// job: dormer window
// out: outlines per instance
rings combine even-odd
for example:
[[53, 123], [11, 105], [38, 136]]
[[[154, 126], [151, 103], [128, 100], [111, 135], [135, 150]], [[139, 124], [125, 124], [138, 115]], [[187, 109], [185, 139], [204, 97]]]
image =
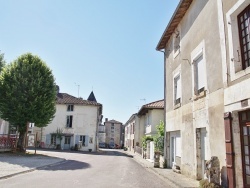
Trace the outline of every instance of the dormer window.
[[73, 111], [74, 109], [74, 105], [68, 105], [67, 107], [67, 111]]

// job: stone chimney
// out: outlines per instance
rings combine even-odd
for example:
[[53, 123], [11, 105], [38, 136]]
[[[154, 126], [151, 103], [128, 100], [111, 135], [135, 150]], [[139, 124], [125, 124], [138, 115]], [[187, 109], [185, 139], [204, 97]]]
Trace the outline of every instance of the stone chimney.
[[105, 118], [105, 122], [109, 121], [108, 120], [108, 118]]

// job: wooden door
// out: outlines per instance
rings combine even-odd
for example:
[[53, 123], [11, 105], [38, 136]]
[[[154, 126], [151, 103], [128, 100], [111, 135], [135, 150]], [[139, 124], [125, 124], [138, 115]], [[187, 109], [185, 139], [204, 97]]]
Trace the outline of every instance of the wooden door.
[[243, 176], [244, 183], [244, 187], [250, 187], [250, 110], [246, 111], [244, 111], [239, 113], [240, 128], [241, 134], [241, 140], [242, 158]]

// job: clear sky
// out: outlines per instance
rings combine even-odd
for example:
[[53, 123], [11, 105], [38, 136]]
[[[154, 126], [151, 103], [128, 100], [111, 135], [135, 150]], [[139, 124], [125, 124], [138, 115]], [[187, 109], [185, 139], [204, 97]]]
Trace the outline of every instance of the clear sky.
[[78, 97], [78, 84], [79, 86], [79, 96], [86, 100], [93, 89], [95, 95], [98, 102], [103, 104], [103, 112], [104, 118], [114, 119], [125, 124], [132, 114], [137, 112], [142, 105], [158, 100], [163, 99], [164, 95], [163, 78], [164, 74], [163, 69], [163, 53], [155, 51], [155, 49], [179, 1], [180, 0], [39, 0], [2, 0], [1, 5], [0, 18], [1, 22], [0, 37], [0, 51], [5, 54], [5, 60], [9, 63], [15, 59], [23, 53], [30, 52], [41, 57], [52, 70], [57, 83], [60, 87], [60, 91]]

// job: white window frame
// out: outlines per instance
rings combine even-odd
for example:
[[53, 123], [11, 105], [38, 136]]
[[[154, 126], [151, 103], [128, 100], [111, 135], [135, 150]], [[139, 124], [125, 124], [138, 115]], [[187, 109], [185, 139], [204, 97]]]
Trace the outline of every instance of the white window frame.
[[73, 104], [69, 104], [68, 106], [67, 104], [67, 111], [70, 112], [74, 111], [74, 105]]
[[[177, 108], [181, 106], [182, 100], [182, 89], [181, 74], [181, 65], [179, 65], [173, 72], [173, 104], [174, 108]], [[177, 77], [181, 77], [179, 78], [180, 80], [180, 103], [176, 104], [175, 101], [176, 103], [176, 92], [175, 85], [176, 79]]]
[[[66, 128], [72, 128], [73, 126], [73, 115], [68, 115], [66, 118]], [[72, 117], [71, 126], [70, 125], [70, 117]], [[69, 118], [69, 123], [68, 121]]]
[[238, 21], [237, 16], [249, 5], [249, 1], [243, 0], [238, 0], [235, 4], [226, 14], [226, 24], [228, 28], [228, 42], [229, 46], [230, 66], [230, 75], [231, 81], [233, 81], [242, 77], [250, 73], [250, 66], [243, 70], [242, 67], [241, 51], [240, 44], [238, 26]]
[[[205, 42], [204, 40], [191, 52], [192, 70], [192, 95], [195, 96], [200, 95], [204, 96], [206, 91], [208, 90], [207, 83], [207, 76], [206, 63], [205, 46]], [[204, 92], [199, 93], [198, 83], [197, 76], [197, 61], [202, 55], [202, 59], [204, 68]]]

